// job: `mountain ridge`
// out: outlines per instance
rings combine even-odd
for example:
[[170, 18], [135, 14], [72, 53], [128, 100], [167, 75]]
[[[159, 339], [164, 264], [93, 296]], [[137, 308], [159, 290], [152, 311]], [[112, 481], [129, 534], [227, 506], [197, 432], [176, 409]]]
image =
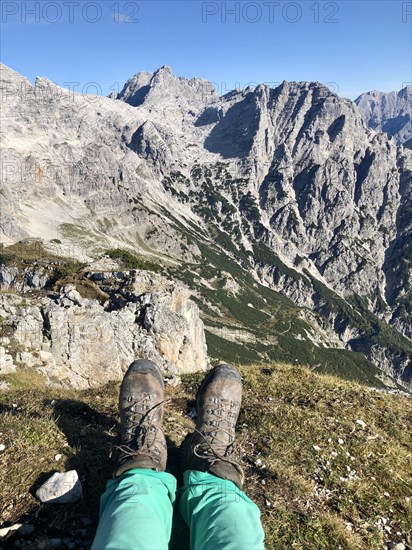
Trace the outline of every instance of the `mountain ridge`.
[[[275, 89], [262, 85], [250, 90], [220, 96], [195, 91], [206, 80], [176, 78], [165, 66], [151, 75], [131, 77], [117, 98], [87, 98], [75, 93], [55, 92], [50, 102], [35, 97], [54, 89], [41, 78], [35, 83], [33, 97], [19, 98], [7, 93], [5, 134], [7, 147], [3, 159], [17, 169], [9, 171], [3, 185], [5, 204], [0, 226], [7, 244], [26, 237], [63, 238], [88, 251], [109, 242], [154, 255], [166, 254], [171, 262], [202, 264], [202, 248], [214, 247], [270, 288], [290, 297], [310, 317], [309, 309], [321, 317], [318, 327], [325, 322], [346, 348], [362, 352], [383, 370], [408, 386], [412, 367], [408, 355], [410, 339], [410, 237], [411, 155], [383, 135], [367, 128], [353, 101], [342, 99], [320, 84], [284, 82]], [[386, 329], [401, 346], [388, 351], [381, 340]], [[357, 316], [370, 316], [368, 328], [358, 326]], [[6, 72], [5, 84], [19, 80]]]
[[412, 148], [412, 86], [408, 85], [397, 92], [381, 92], [376, 90], [363, 93], [359, 97], [355, 99], [355, 103], [359, 109], [366, 123], [370, 128], [387, 133], [390, 136], [394, 138], [397, 144]]

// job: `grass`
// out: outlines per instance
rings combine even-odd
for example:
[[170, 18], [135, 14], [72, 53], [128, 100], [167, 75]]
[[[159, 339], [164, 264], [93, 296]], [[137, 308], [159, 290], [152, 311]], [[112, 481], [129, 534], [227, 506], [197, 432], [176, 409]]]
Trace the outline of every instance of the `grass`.
[[[383, 549], [389, 543], [412, 544], [412, 435], [410, 428], [412, 417], [412, 399], [378, 392], [365, 386], [326, 375], [320, 375], [306, 368], [277, 363], [257, 366], [240, 367], [244, 388], [243, 406], [238, 423], [238, 442], [247, 480], [245, 491], [259, 506], [266, 535], [266, 548], [324, 549]], [[97, 519], [99, 497], [112, 470], [108, 458], [111, 445], [116, 441], [118, 383], [111, 383], [99, 389], [80, 391], [48, 388], [31, 371], [19, 370], [7, 378], [11, 385], [8, 391], [3, 392], [0, 419], [0, 442], [7, 447], [0, 455], [0, 512], [3, 522], [15, 522], [24, 517], [36, 525], [37, 533], [72, 537], [81, 548], [87, 548], [93, 535]], [[175, 388], [167, 386], [165, 425], [169, 448], [169, 470], [176, 472], [176, 450], [187, 432], [193, 429], [193, 422], [187, 415], [193, 404], [193, 398], [203, 374], [183, 375], [181, 385]], [[55, 506], [38, 505], [32, 494], [48, 472], [76, 468], [83, 483], [84, 499], [75, 505]], [[58, 463], [54, 458], [57, 453], [64, 455]], [[185, 550], [188, 546], [179, 542], [179, 549]]]
[[119, 260], [125, 268], [130, 269], [136, 269], [152, 271], [158, 272], [161, 268], [159, 265], [153, 262], [149, 261], [137, 256], [128, 250], [119, 248], [117, 249], [110, 249], [105, 252], [109, 257], [115, 260]]
[[20, 268], [26, 267], [35, 261], [42, 262], [58, 261], [59, 257], [48, 252], [42, 245], [41, 241], [34, 239], [26, 239], [6, 247], [2, 245], [0, 247], [0, 264]]

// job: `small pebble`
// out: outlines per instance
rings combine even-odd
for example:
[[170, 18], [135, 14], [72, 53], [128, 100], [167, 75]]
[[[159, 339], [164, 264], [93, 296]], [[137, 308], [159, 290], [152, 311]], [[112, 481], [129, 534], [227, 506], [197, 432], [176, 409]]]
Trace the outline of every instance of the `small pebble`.
[[344, 441], [343, 439], [339, 438], [338, 441], [339, 444], [342, 445], [343, 445]]
[[165, 383], [173, 387], [176, 387], [182, 383], [181, 378], [176, 376], [172, 376], [174, 377], [166, 378], [164, 379]]
[[356, 419], [355, 422], [357, 424], [363, 428], [367, 427], [367, 425], [364, 421], [360, 419]]
[[192, 419], [195, 419], [197, 416], [197, 412], [195, 408], [193, 407], [190, 412], [189, 412], [187, 416]]
[[3, 452], [6, 448], [7, 447], [3, 444], [0, 444], [0, 452]]
[[55, 461], [60, 461], [62, 457], [62, 454], [59, 453], [54, 456]]

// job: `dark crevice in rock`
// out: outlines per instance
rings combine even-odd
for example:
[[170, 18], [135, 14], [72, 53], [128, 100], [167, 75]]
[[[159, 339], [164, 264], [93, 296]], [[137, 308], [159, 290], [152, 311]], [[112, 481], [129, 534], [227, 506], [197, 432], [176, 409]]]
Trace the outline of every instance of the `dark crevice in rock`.
[[369, 171], [376, 156], [376, 153], [372, 151], [368, 148], [365, 153], [365, 155], [359, 163], [355, 163], [354, 166], [356, 173], [356, 178], [354, 194], [354, 200], [356, 205], [360, 204], [359, 203], [362, 192], [362, 185], [368, 176]]
[[327, 130], [327, 132], [329, 136], [330, 141], [333, 143], [338, 135], [342, 130], [344, 126], [346, 118], [344, 114], [342, 114], [331, 124]]

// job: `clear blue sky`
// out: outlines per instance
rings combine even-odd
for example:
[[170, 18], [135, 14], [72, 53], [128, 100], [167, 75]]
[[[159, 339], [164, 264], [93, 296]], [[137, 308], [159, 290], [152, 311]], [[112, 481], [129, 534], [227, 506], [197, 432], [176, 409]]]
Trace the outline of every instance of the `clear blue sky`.
[[[76, 91], [84, 89], [94, 94], [98, 88], [106, 95], [137, 72], [144, 70], [153, 71], [165, 64], [171, 66], [175, 75], [187, 77], [200, 76], [215, 82], [221, 94], [234, 88], [237, 83], [242, 87], [250, 83], [274, 83], [286, 80], [314, 80], [327, 83], [341, 95], [355, 99], [360, 92], [375, 89], [385, 91], [398, 90], [404, 85], [412, 83], [411, 65], [412, 43], [412, 1], [344, 0], [334, 2], [298, 1], [231, 1], [221, 2], [140, 0], [123, 2], [78, 0], [14, 1], [2, 0], [2, 21], [1, 56], [4, 63], [33, 80], [37, 76], [44, 76], [61, 85], [77, 81]], [[99, 88], [87, 85], [95, 81]]]

